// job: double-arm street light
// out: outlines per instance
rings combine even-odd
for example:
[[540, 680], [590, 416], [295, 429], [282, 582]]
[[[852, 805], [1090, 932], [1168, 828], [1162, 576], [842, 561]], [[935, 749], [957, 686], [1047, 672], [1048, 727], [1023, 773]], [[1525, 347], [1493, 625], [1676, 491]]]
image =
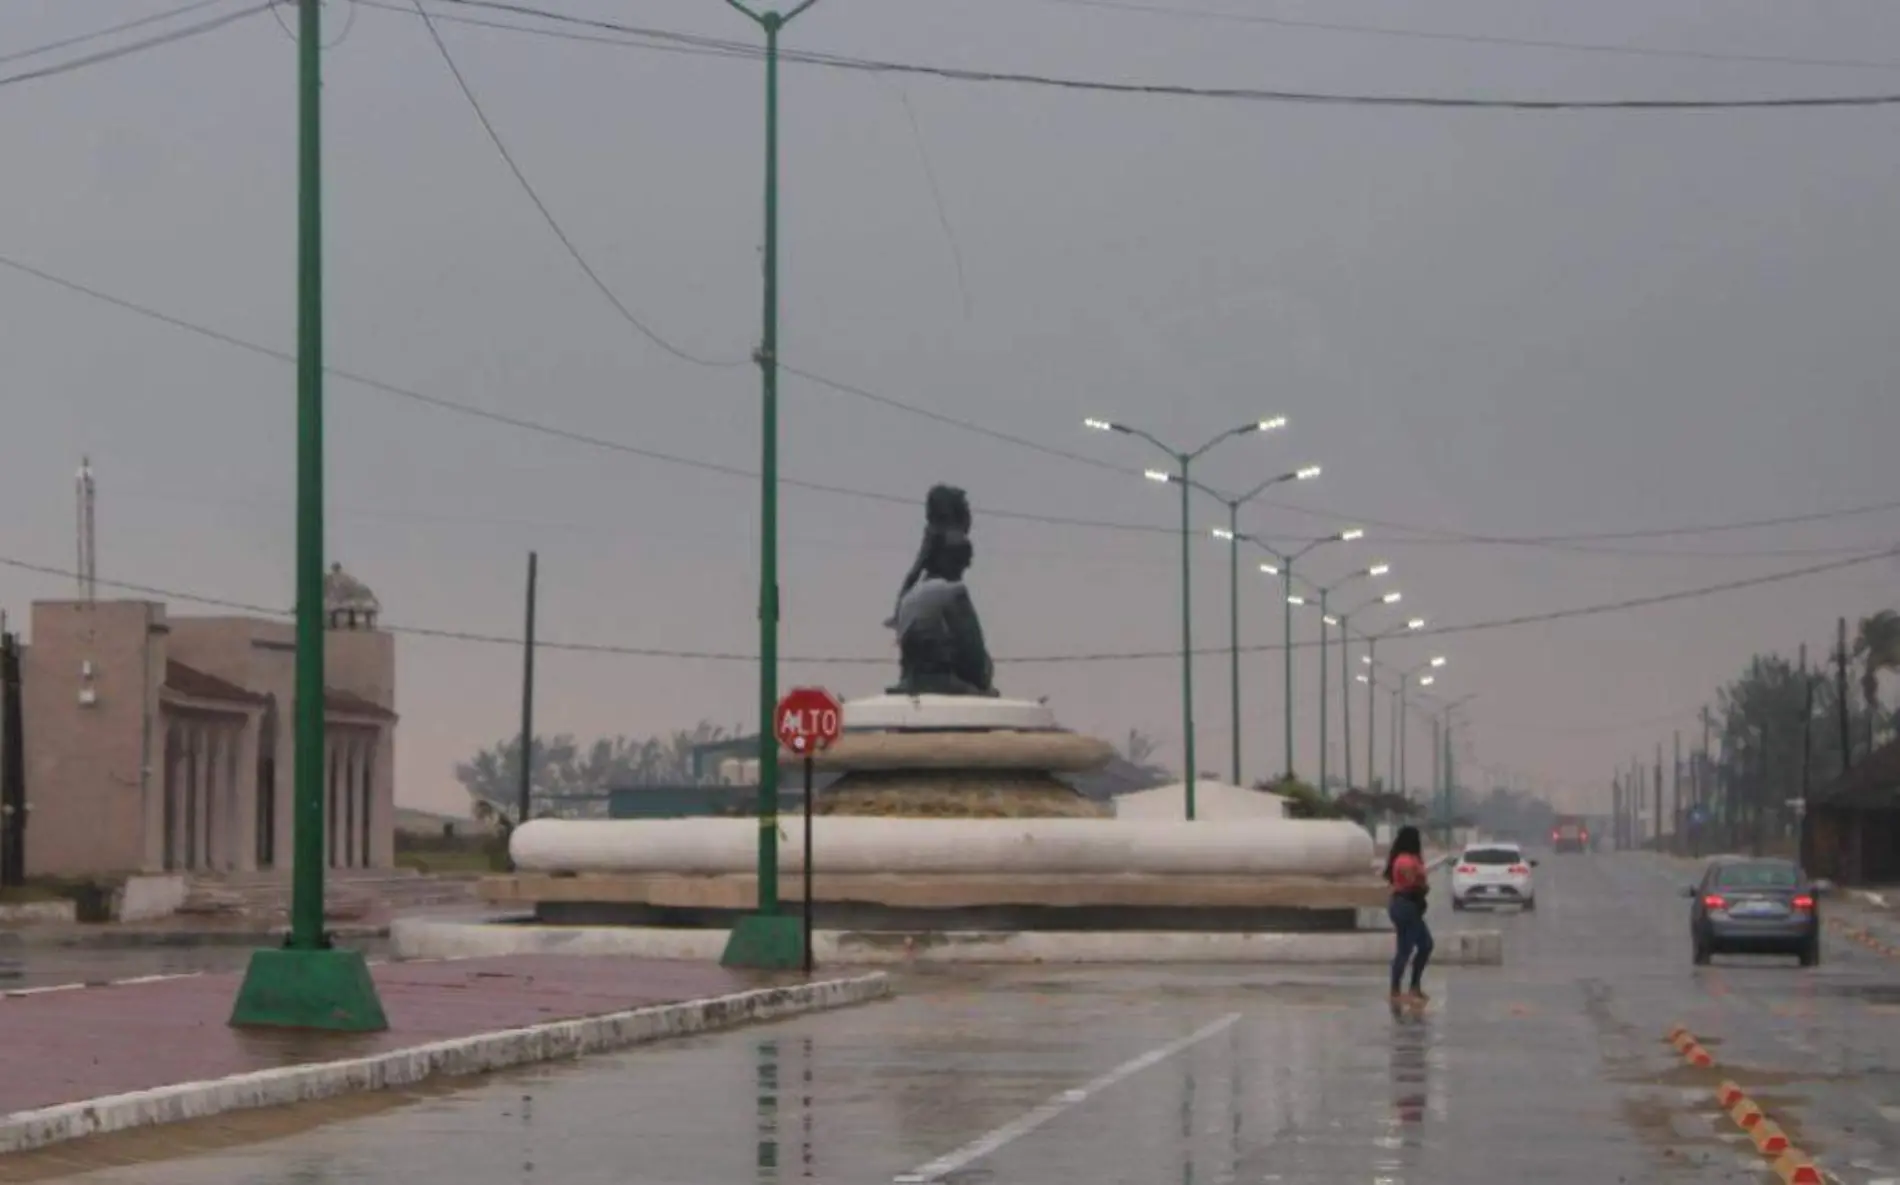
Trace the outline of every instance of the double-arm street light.
[[1425, 687], [1433, 685], [1436, 677], [1430, 673], [1446, 665], [1449, 660], [1440, 654], [1408, 669], [1398, 671], [1396, 694], [1398, 702], [1396, 719], [1397, 723], [1397, 745], [1398, 751], [1396, 787], [1399, 793], [1409, 795], [1406, 772], [1407, 727], [1405, 713], [1407, 703], [1406, 690], [1416, 680], [1416, 686]]
[[[1326, 585], [1311, 584], [1317, 595], [1317, 604], [1321, 617], [1319, 660], [1320, 685], [1319, 690], [1319, 774], [1318, 789], [1323, 797], [1326, 793], [1329, 754], [1328, 733], [1328, 699], [1327, 695], [1328, 671], [1326, 647], [1328, 627], [1340, 624], [1340, 619], [1328, 612], [1328, 599], [1331, 593], [1357, 580], [1380, 577], [1390, 572], [1390, 565], [1382, 562], [1349, 573]], [[1289, 604], [1305, 604], [1306, 599], [1296, 594], [1288, 594]]]
[[1477, 696], [1475, 691], [1443, 706], [1440, 719], [1434, 721], [1435, 753], [1435, 766], [1434, 777], [1438, 784], [1437, 807], [1441, 822], [1442, 842], [1449, 844], [1452, 829], [1451, 818], [1455, 780], [1455, 768], [1452, 753], [1452, 714]]
[[1375, 694], [1377, 686], [1376, 646], [1379, 641], [1407, 632], [1423, 629], [1427, 623], [1424, 617], [1412, 617], [1401, 626], [1375, 634], [1364, 634], [1367, 645], [1367, 653], [1361, 656], [1361, 662], [1367, 667], [1361, 678], [1367, 685], [1366, 770], [1369, 782], [1374, 777], [1376, 748], [1375, 744], [1376, 704]]
[[[1402, 600], [1402, 592], [1393, 590], [1365, 602], [1346, 612], [1339, 613], [1335, 623], [1339, 628], [1340, 693], [1342, 698], [1344, 774], [1346, 784], [1349, 789], [1353, 787], [1351, 712], [1352, 695], [1349, 662], [1350, 624], [1354, 618], [1372, 610], [1397, 604]], [[1372, 770], [1367, 768], [1368, 779], [1372, 776]]]
[[1158, 482], [1178, 484], [1181, 492], [1181, 545], [1182, 690], [1185, 812], [1189, 821], [1195, 818], [1196, 755], [1193, 712], [1192, 643], [1190, 490], [1192, 485], [1191, 464], [1217, 445], [1233, 437], [1284, 429], [1287, 424], [1286, 416], [1277, 416], [1232, 428], [1213, 437], [1196, 449], [1182, 450], [1169, 446], [1147, 431], [1117, 422], [1093, 418], [1084, 421], [1087, 428], [1134, 436], [1146, 441], [1169, 456], [1175, 464], [1175, 471], [1147, 470], [1145, 476]]
[[1242, 786], [1241, 694], [1239, 632], [1239, 545], [1244, 540], [1238, 528], [1238, 510], [1268, 490], [1282, 484], [1318, 478], [1322, 472], [1320, 465], [1310, 465], [1269, 478], [1242, 494], [1233, 495], [1193, 480], [1185, 484], [1221, 502], [1228, 509], [1228, 527], [1213, 529], [1214, 536], [1228, 543], [1230, 574], [1230, 693], [1232, 781]]
[[[1286, 778], [1294, 778], [1293, 726], [1292, 722], [1293, 650], [1291, 639], [1291, 608], [1304, 601], [1292, 591], [1297, 562], [1318, 548], [1330, 544], [1356, 541], [1365, 537], [1364, 529], [1351, 528], [1311, 540], [1302, 548], [1284, 557], [1283, 572], [1286, 617], [1285, 632], [1286, 732]], [[1322, 701], [1321, 780], [1323, 788], [1324, 752], [1324, 714]], [[1324, 627], [1322, 623], [1321, 646], [1322, 679], [1324, 675]]]

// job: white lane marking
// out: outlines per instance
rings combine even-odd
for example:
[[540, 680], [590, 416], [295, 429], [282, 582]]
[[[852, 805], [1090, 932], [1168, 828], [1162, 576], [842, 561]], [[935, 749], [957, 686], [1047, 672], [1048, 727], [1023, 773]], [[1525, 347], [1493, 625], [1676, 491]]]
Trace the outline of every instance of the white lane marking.
[[927, 1185], [940, 1180], [1045, 1125], [1062, 1114], [1126, 1079], [1226, 1030], [1241, 1019], [1241, 1013], [1231, 1013], [1178, 1040], [1145, 1053], [1076, 1088], [1062, 1091], [1016, 1119], [995, 1129], [954, 1151], [895, 1177], [894, 1185]]

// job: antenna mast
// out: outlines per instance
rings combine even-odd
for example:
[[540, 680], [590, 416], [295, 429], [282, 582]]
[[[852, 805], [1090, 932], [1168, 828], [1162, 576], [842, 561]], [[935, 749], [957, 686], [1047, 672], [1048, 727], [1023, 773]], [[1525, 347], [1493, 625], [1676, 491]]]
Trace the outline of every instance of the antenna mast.
[[96, 551], [95, 518], [96, 488], [88, 457], [83, 459], [76, 478], [78, 522], [78, 565], [77, 574], [80, 600], [90, 603], [96, 600]]

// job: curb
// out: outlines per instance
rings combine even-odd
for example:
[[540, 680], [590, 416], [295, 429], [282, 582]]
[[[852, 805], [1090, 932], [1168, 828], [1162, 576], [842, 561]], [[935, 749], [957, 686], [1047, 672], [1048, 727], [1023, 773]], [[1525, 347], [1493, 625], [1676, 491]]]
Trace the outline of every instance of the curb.
[[1839, 932], [1845, 937], [1872, 952], [1890, 958], [1900, 958], [1900, 946], [1890, 943], [1880, 935], [1833, 917], [1824, 920], [1824, 925]]
[[554, 1022], [421, 1045], [367, 1057], [252, 1072], [209, 1081], [178, 1084], [0, 1116], [0, 1156], [84, 1137], [202, 1118], [231, 1111], [288, 1105], [352, 1093], [406, 1086], [437, 1077], [474, 1075], [540, 1062], [568, 1059], [683, 1036], [711, 1032], [887, 998], [892, 993], [888, 977], [881, 974], [758, 990], [707, 999]]
[[[1739, 1129], [1749, 1137], [1780, 1179], [1788, 1185], [1823, 1185], [1827, 1178], [1811, 1158], [1793, 1145], [1785, 1133], [1749, 1095], [1744, 1088], [1731, 1079], [1723, 1079], [1713, 1094], [1720, 1108]], [[1666, 1039], [1689, 1062], [1700, 1067], [1713, 1067], [1714, 1058], [1687, 1027], [1679, 1024], [1667, 1031]]]
[[[1297, 933], [1156, 931], [816, 931], [812, 934], [815, 957], [826, 966], [1113, 964], [1390, 965], [1392, 935], [1375, 931]], [[396, 922], [392, 934], [394, 954], [401, 959], [488, 957], [529, 954], [605, 955], [716, 962], [726, 939], [725, 930], [622, 926], [545, 926], [505, 923], [438, 922], [406, 919]], [[1504, 962], [1502, 931], [1455, 930], [1439, 935], [1433, 965], [1498, 966]]]
[[[288, 927], [236, 929], [213, 928], [197, 929], [116, 929], [112, 923], [81, 924], [77, 927], [55, 926], [29, 927], [5, 931], [16, 938], [6, 944], [12, 949], [101, 950], [105, 951], [180, 948], [246, 948], [279, 945], [289, 932]], [[390, 932], [389, 924], [371, 925], [339, 924], [326, 929], [331, 938], [345, 942], [387, 938]]]

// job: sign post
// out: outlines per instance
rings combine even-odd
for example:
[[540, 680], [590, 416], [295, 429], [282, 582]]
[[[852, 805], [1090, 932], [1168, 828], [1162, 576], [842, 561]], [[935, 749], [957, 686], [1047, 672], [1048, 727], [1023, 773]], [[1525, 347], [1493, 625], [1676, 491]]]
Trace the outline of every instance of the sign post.
[[[794, 945], [780, 909], [776, 860], [760, 862], [757, 913], [741, 920], [730, 936], [722, 962], [728, 966], [773, 969], [782, 969], [801, 964], [808, 975], [812, 968], [812, 906], [814, 865], [812, 811], [813, 757], [836, 741], [842, 729], [843, 708], [837, 698], [824, 688], [802, 687], [791, 689], [778, 701], [773, 716], [773, 731], [779, 747], [802, 760], [804, 771], [804, 854], [802, 919], [796, 924], [800, 933]], [[771, 828], [776, 839], [777, 818], [760, 816], [761, 829]]]

